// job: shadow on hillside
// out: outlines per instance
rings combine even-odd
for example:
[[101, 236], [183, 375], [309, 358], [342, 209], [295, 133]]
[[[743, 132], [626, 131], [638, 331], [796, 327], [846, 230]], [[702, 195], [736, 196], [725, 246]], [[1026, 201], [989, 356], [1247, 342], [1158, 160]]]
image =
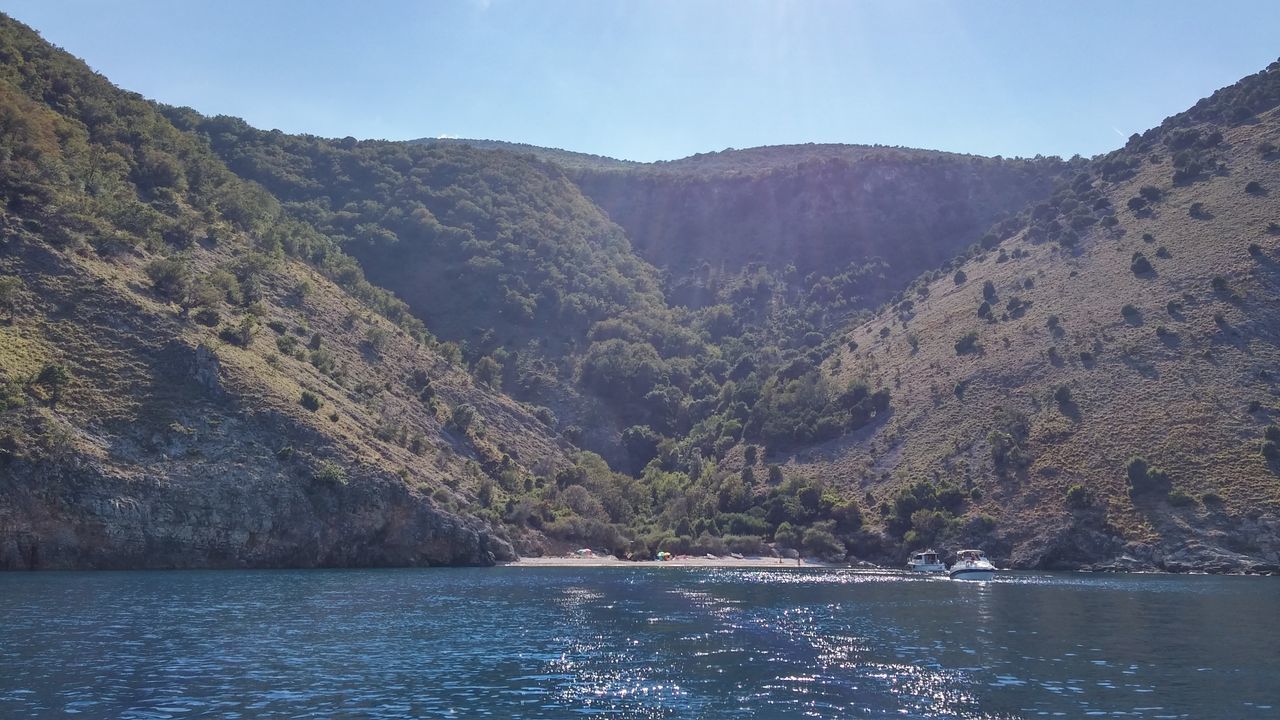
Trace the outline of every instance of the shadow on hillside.
[[1181, 337], [1177, 333], [1171, 332], [1167, 332], [1162, 334], [1157, 334], [1160, 340], [1168, 349], [1177, 349], [1181, 347], [1182, 343]]
[[1079, 406], [1073, 399], [1068, 401], [1058, 403], [1058, 408], [1060, 412], [1074, 423], [1079, 425], [1082, 421], [1082, 417]]
[[1125, 365], [1136, 372], [1143, 377], [1149, 379], [1159, 379], [1160, 375], [1159, 370], [1151, 363], [1143, 358], [1131, 355], [1124, 355], [1121, 360]]

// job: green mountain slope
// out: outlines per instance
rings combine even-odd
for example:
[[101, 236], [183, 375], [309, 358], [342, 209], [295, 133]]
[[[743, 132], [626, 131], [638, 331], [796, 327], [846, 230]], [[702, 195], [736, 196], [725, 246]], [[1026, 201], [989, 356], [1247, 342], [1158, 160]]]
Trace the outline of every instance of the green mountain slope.
[[512, 556], [506, 530], [483, 507], [492, 475], [531, 476], [532, 466], [566, 464], [561, 442], [522, 406], [471, 382], [396, 298], [364, 281], [357, 263], [313, 227], [291, 222], [268, 192], [231, 174], [194, 136], [181, 133], [139, 96], [124, 93], [14, 21], [0, 17], [0, 296], [4, 314], [0, 337], [0, 568], [478, 564]]

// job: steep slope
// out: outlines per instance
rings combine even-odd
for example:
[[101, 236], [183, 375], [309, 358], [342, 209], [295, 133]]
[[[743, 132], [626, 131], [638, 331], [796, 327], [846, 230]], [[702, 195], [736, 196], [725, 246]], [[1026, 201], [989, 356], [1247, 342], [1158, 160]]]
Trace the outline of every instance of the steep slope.
[[1276, 461], [1280, 350], [1280, 154], [1280, 69], [1280, 63], [1213, 96], [1101, 159], [1003, 228], [1000, 246], [942, 270], [871, 320], [850, 329], [823, 372], [835, 382], [853, 378], [889, 384], [894, 395], [894, 416], [864, 435], [809, 448], [791, 457], [799, 471], [840, 479], [846, 493], [860, 493], [881, 506], [881, 521], [892, 537], [905, 536], [907, 544], [982, 542], [1015, 566], [1070, 567], [1092, 564], [1173, 569], [1258, 570], [1280, 566], [1280, 467]]
[[669, 275], [670, 300], [695, 307], [714, 304], [716, 282], [753, 265], [779, 272], [789, 268], [797, 289], [846, 272], [873, 265], [875, 272], [861, 283], [855, 305], [874, 306], [922, 272], [934, 268], [976, 242], [995, 221], [1049, 195], [1055, 180], [1084, 161], [1064, 162], [1058, 159], [1009, 160], [903, 148], [820, 144], [762, 147], [700, 154], [674, 161], [637, 163], [524, 145], [488, 141], [423, 139], [415, 143], [508, 150], [531, 155], [564, 167], [583, 192], [625, 230], [636, 252]]
[[1045, 197], [1064, 164], [1059, 160], [1013, 161], [905, 149], [815, 145], [767, 148], [702, 155], [636, 172], [631, 170], [580, 170], [573, 174], [583, 191], [625, 229], [640, 255], [678, 276], [705, 263], [713, 268], [735, 270], [755, 261], [777, 269], [793, 264], [801, 275], [831, 276], [852, 264], [861, 265], [878, 258], [885, 262], [886, 288], [895, 288], [969, 247], [1000, 215], [1015, 212], [1031, 200]]
[[493, 477], [525, 478], [567, 462], [560, 441], [520, 405], [473, 383], [394, 297], [364, 281], [358, 265], [316, 229], [287, 220], [272, 196], [231, 174], [194, 136], [182, 134], [141, 97], [123, 92], [9, 18], [0, 17], [0, 313], [0, 568], [482, 564], [513, 555], [505, 530], [485, 507], [494, 498]]

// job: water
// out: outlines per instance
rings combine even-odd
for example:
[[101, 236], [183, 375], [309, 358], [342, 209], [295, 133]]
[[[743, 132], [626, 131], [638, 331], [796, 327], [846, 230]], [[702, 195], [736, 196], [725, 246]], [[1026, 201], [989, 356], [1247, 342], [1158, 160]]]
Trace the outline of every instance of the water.
[[900, 574], [843, 571], [644, 568], [496, 568], [455, 570], [156, 572], [0, 574], [0, 717], [225, 718], [399, 717], [838, 718], [854, 717], [1001, 718], [1027, 717], [1280, 718], [1280, 578], [1008, 573], [991, 583], [962, 583]]

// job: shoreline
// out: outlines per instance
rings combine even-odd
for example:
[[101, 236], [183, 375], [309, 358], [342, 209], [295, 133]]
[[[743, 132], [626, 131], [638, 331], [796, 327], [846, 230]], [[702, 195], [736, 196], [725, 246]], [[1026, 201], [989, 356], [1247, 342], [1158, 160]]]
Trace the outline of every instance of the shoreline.
[[751, 557], [735, 558], [726, 556], [714, 558], [691, 556], [678, 557], [665, 561], [653, 560], [631, 561], [609, 556], [598, 555], [590, 557], [562, 556], [538, 557], [522, 557], [514, 561], [497, 563], [497, 566], [516, 567], [657, 567], [738, 568], [772, 568], [776, 569], [791, 568], [850, 568], [848, 564], [827, 563], [814, 560], [781, 559], [774, 557]]

